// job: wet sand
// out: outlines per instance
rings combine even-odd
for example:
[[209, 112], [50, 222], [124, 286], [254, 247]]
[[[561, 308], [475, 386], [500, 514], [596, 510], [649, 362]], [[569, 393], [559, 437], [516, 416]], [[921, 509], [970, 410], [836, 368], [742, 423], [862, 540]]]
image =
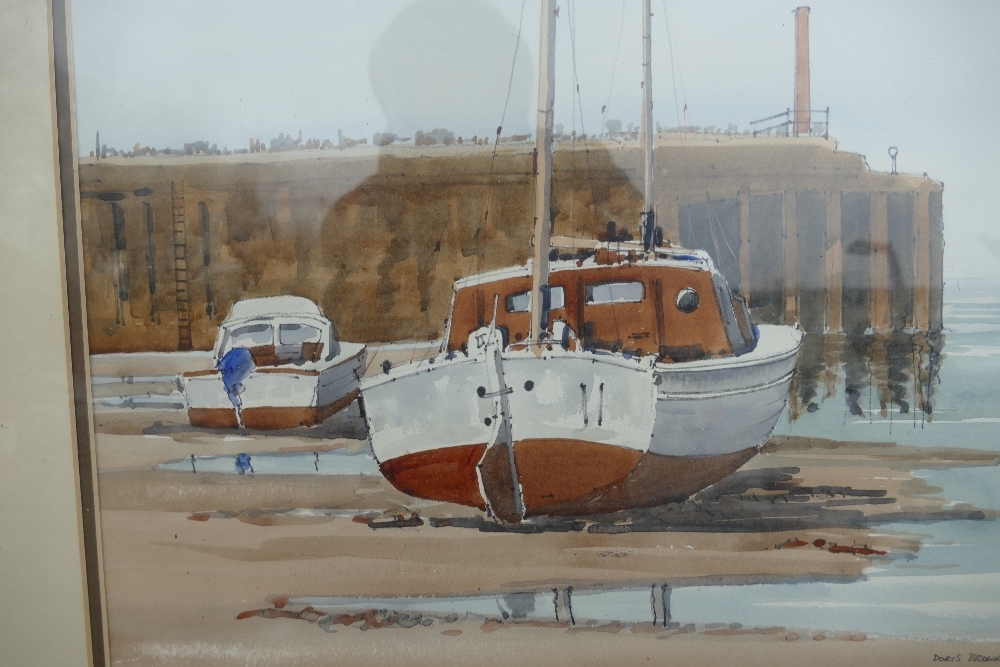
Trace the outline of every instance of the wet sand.
[[[594, 517], [540, 519], [509, 527], [494, 523], [474, 509], [410, 498], [375, 476], [213, 474], [157, 471], [156, 463], [188, 456], [365, 448], [357, 436], [357, 414], [343, 413], [314, 432], [299, 430], [272, 435], [201, 431], [187, 426], [180, 411], [133, 411], [100, 412], [97, 416], [101, 517], [112, 657], [116, 664], [294, 664], [404, 661], [408, 663], [543, 661], [555, 664], [603, 664], [614, 654], [628, 661], [699, 659], [737, 647], [745, 664], [797, 664], [831, 657], [877, 659], [885, 664], [920, 664], [944, 650], [935, 643], [907, 643], [792, 628], [683, 626], [663, 628], [645, 624], [614, 624], [602, 627], [522, 623], [496, 618], [423, 619], [429, 626], [359, 619], [322, 628], [319, 614], [281, 603], [285, 596], [453, 596], [538, 591], [571, 586], [578, 590], [649, 586], [798, 581], [855, 581], [875, 562], [910, 557], [922, 548], [920, 536], [887, 533], [879, 525], [896, 521], [994, 518], [995, 513], [929, 496], [938, 491], [910, 473], [916, 468], [998, 464], [998, 454], [955, 448], [933, 449], [776, 437], [738, 473], [682, 504]], [[396, 516], [408, 527], [391, 527]]]
[[[153, 607], [123, 623], [122, 640], [133, 640], [112, 653], [115, 665], [288, 665], [431, 665], [541, 665], [577, 667], [591, 665], [728, 665], [778, 667], [808, 665], [883, 665], [887, 667], [932, 664], [935, 656], [960, 655], [965, 663], [970, 653], [991, 656], [1000, 654], [1000, 645], [957, 642], [907, 642], [895, 640], [875, 640], [856, 634], [804, 632], [786, 628], [741, 629], [699, 628], [657, 629], [639, 626], [608, 626], [593, 628], [574, 628], [465, 620], [404, 629], [392, 628], [365, 630], [339, 627], [330, 635], [311, 623], [289, 619], [271, 620], [255, 618], [228, 624], [201, 623], [179, 628], [173, 614]], [[156, 639], [148, 640], [142, 624], [152, 624], [159, 628]], [[202, 608], [199, 615], [207, 618], [226, 609]]]

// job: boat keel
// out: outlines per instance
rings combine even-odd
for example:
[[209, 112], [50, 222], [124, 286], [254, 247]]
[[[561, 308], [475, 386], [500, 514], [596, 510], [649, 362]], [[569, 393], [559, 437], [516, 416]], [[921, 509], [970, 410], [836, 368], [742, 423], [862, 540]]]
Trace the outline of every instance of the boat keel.
[[741, 467], [759, 451], [755, 446], [739, 451], [725, 454], [706, 456], [667, 456], [648, 452], [642, 455], [632, 471], [622, 479], [595, 490], [586, 496], [564, 502], [550, 504], [543, 514], [556, 515], [583, 515], [614, 512], [623, 510], [657, 506], [671, 503], [682, 502], [695, 493], [721, 480]]

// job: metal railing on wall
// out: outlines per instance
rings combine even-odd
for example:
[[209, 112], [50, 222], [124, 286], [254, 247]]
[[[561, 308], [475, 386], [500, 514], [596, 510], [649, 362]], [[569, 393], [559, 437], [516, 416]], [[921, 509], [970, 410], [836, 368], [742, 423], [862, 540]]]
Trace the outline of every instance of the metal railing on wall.
[[[766, 118], [749, 122], [753, 137], [763, 134], [767, 135], [774, 134], [780, 136], [792, 136], [792, 127], [796, 124], [795, 115], [797, 111], [789, 108], [785, 111]], [[829, 107], [817, 110], [808, 110], [809, 114], [823, 115], [824, 120], [819, 122], [810, 124], [808, 136], [817, 136], [822, 135], [824, 139], [829, 139]], [[779, 122], [764, 126], [762, 124], [778, 120], [783, 119]]]

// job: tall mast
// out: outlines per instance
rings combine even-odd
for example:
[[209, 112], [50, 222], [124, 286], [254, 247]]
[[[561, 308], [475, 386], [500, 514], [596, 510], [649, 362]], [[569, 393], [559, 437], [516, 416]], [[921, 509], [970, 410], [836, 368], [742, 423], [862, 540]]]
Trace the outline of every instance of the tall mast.
[[548, 277], [551, 228], [552, 152], [554, 84], [554, 59], [557, 9], [555, 0], [542, 0], [540, 22], [539, 73], [538, 106], [536, 132], [535, 209], [531, 307], [530, 340], [540, 341], [544, 333], [543, 318]]
[[650, 0], [643, 0], [643, 106], [641, 120], [641, 132], [644, 144], [644, 192], [643, 225], [644, 234], [643, 242], [647, 250], [653, 247], [653, 228], [655, 228], [653, 182], [653, 140], [651, 74], [651, 11]]

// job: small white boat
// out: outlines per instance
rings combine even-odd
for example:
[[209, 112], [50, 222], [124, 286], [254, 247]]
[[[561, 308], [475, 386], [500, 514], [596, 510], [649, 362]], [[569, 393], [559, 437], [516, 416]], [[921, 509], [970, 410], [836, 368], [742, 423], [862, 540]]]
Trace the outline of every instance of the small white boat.
[[338, 341], [334, 327], [315, 303], [303, 297], [276, 296], [243, 300], [234, 304], [229, 316], [220, 327], [214, 351], [215, 369], [183, 373], [182, 379], [192, 426], [223, 428], [246, 427], [263, 431], [316, 425], [351, 404], [359, 394], [359, 383], [366, 363], [366, 345]]

